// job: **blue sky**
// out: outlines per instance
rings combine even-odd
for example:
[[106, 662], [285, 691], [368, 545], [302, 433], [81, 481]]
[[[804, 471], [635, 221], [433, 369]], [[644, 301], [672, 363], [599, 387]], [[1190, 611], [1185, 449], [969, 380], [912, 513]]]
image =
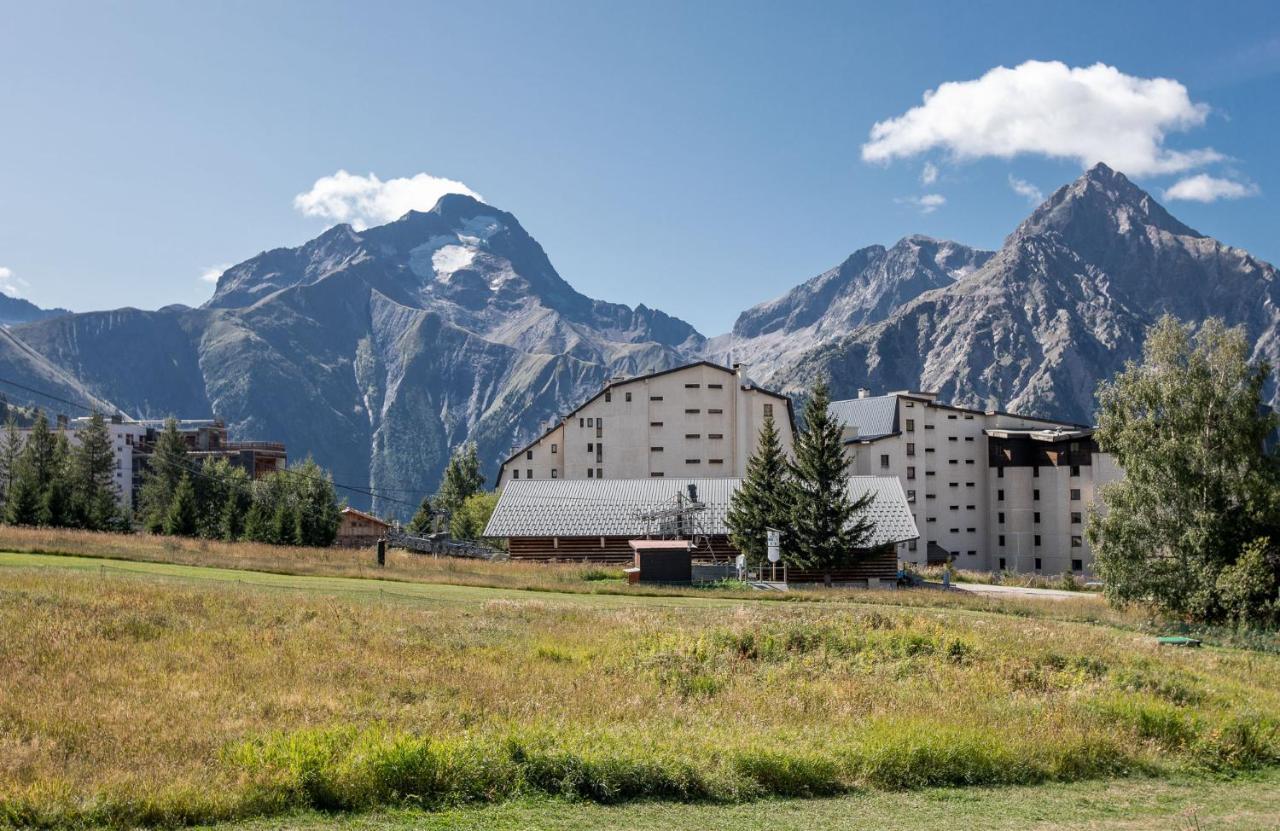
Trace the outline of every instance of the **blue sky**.
[[[736, 314], [839, 262], [855, 249], [917, 232], [994, 248], [1028, 211], [1036, 190], [1046, 193], [1077, 176], [1089, 155], [1110, 154], [1158, 199], [1179, 182], [1186, 199], [1165, 202], [1186, 223], [1273, 262], [1280, 261], [1275, 198], [1280, 194], [1280, 5], [1273, 3], [637, 3], [489, 2], [481, 3], [0, 3], [0, 282], [40, 304], [81, 310], [203, 302], [212, 290], [200, 274], [272, 247], [301, 244], [334, 220], [300, 212], [294, 198], [341, 169], [386, 182], [423, 173], [458, 181], [520, 218], [568, 281], [592, 297], [657, 307], [688, 320], [709, 336], [729, 329]], [[921, 95], [952, 82], [925, 108]]]

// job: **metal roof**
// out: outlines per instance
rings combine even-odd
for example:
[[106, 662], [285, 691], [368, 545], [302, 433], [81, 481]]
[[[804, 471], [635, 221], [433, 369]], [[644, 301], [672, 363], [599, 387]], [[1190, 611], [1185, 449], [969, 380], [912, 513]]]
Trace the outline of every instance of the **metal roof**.
[[885, 395], [863, 398], [858, 398], [831, 402], [828, 406], [828, 413], [844, 425], [857, 428], [857, 440], [868, 440], [898, 433], [897, 418], [897, 395]]
[[[697, 514], [698, 532], [715, 535], [728, 534], [725, 518], [731, 499], [743, 480], [735, 477], [693, 478], [662, 477], [642, 479], [577, 479], [510, 480], [505, 486], [483, 535], [493, 537], [557, 537], [642, 536], [655, 530], [652, 524], [637, 518], [637, 514], [675, 504], [677, 494], [686, 495], [689, 483], [696, 486], [698, 498], [708, 509]], [[907, 541], [919, 535], [899, 480], [891, 476], [856, 476], [849, 479], [850, 492], [855, 498], [870, 490], [876, 495], [869, 509], [876, 526], [870, 546]]]

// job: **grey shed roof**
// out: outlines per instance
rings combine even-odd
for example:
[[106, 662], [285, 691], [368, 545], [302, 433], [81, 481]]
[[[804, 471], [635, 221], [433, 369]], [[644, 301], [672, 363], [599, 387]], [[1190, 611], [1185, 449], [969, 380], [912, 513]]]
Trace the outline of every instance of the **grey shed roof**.
[[897, 417], [897, 395], [886, 395], [830, 402], [827, 412], [842, 424], [857, 428], [858, 440], [864, 440], [878, 438], [898, 432]]
[[[677, 493], [686, 494], [689, 483], [696, 485], [699, 499], [709, 507], [699, 518], [699, 531], [710, 534], [728, 534], [725, 518], [732, 496], [740, 486], [741, 478], [662, 478], [639, 479], [511, 480], [503, 487], [497, 504], [483, 535], [493, 537], [547, 537], [644, 536], [655, 528], [635, 515], [674, 504]], [[870, 490], [876, 495], [869, 511], [876, 524], [871, 546], [907, 541], [919, 536], [899, 480], [891, 476], [856, 476], [849, 479], [850, 492], [856, 497]]]

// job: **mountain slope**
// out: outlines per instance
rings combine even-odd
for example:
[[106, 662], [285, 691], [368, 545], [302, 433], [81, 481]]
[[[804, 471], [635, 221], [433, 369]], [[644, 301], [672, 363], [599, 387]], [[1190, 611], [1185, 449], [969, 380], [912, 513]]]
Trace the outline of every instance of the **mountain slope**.
[[705, 356], [722, 363], [741, 362], [749, 364], [756, 377], [770, 376], [780, 367], [824, 343], [841, 338], [856, 328], [882, 320], [904, 303], [929, 290], [949, 286], [976, 270], [992, 256], [992, 252], [975, 250], [959, 244], [916, 235], [899, 240], [891, 249], [876, 245], [856, 251], [840, 265], [809, 280], [776, 299], [751, 308], [739, 316], [731, 333], [707, 340]]
[[25, 299], [0, 293], [0, 326], [7, 326], [61, 316], [70, 312], [63, 308], [43, 309]]
[[[490, 477], [513, 444], [535, 435], [545, 420], [579, 402], [613, 375], [653, 371], [681, 363], [685, 350], [699, 350], [704, 340], [690, 325], [658, 311], [593, 300], [571, 289], [514, 216], [467, 197], [447, 195], [429, 212], [411, 212], [395, 222], [361, 232], [339, 225], [299, 248], [268, 251], [225, 271], [211, 300], [199, 309], [172, 307], [149, 313], [130, 309], [68, 316], [15, 328], [23, 342], [135, 415], [223, 416], [235, 437], [285, 440], [296, 459], [309, 451], [343, 483], [375, 488], [385, 497], [372, 506], [379, 511], [411, 512], [420, 496], [435, 489], [452, 446], [475, 439]], [[368, 507], [368, 500], [347, 493], [353, 504]]]
[[924, 292], [882, 320], [797, 356], [775, 371], [772, 380], [798, 390], [822, 374], [831, 378], [836, 394], [851, 395], [857, 386], [937, 390], [943, 399], [978, 407], [993, 406], [1087, 422], [1093, 420], [1095, 384], [1122, 368], [1125, 360], [1139, 357], [1145, 328], [1165, 311], [1192, 322], [1219, 315], [1232, 325], [1244, 325], [1255, 346], [1255, 357], [1275, 361], [1280, 355], [1276, 269], [1242, 250], [1224, 245], [1184, 225], [1120, 173], [1099, 164], [1074, 182], [1058, 190], [1010, 235], [1002, 249], [975, 273], [956, 284]]

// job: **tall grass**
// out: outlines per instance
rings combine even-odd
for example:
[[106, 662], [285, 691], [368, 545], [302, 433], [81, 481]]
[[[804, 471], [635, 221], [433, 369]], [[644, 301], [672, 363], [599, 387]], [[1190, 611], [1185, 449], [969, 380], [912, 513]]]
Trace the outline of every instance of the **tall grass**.
[[640, 798], [731, 801], [773, 795], [822, 795], [857, 789], [1042, 782], [1141, 773], [1232, 771], [1280, 763], [1280, 656], [1220, 649], [1162, 651], [1145, 637], [1103, 626], [944, 608], [777, 603], [623, 607], [557, 602], [553, 594], [448, 605], [276, 592], [246, 584], [187, 584], [138, 576], [8, 568], [0, 573], [0, 821], [18, 827], [170, 826], [310, 808], [351, 811], [386, 805], [444, 806], [545, 794], [606, 803]]

